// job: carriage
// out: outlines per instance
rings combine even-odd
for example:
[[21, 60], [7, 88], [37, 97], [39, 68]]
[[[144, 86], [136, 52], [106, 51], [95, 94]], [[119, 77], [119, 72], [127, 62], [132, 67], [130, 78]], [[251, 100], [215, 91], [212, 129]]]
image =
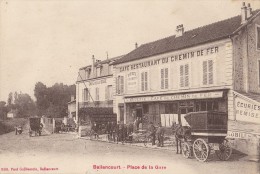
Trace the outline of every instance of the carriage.
[[41, 123], [41, 118], [36, 117], [33, 117], [29, 118], [29, 136], [31, 137], [34, 131], [35, 135], [36, 137], [37, 135], [41, 136], [41, 133], [43, 125]]
[[229, 159], [231, 155], [232, 151], [230, 144], [227, 139], [224, 138], [227, 136], [227, 113], [222, 112], [210, 111], [204, 111], [200, 112], [191, 112], [184, 116], [185, 119], [189, 125], [189, 126], [185, 128], [183, 139], [184, 141], [182, 145], [182, 153], [185, 158], [189, 158], [194, 155], [198, 161], [205, 162], [213, 151], [215, 152], [219, 159], [224, 161]]

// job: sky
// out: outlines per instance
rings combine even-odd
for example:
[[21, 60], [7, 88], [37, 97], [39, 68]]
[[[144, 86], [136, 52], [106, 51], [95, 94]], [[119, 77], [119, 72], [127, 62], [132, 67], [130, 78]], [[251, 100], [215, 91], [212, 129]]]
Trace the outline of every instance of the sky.
[[[240, 14], [243, 1], [239, 0], [131, 0], [84, 0], [0, 0], [0, 101], [6, 101], [10, 92], [18, 92], [27, 93], [34, 99], [34, 87], [37, 82], [41, 82], [49, 87], [56, 83], [61, 83], [69, 85], [75, 84], [79, 68], [91, 64], [91, 58], [94, 54], [96, 59], [104, 60], [107, 56], [107, 51], [110, 58], [126, 54], [133, 50], [136, 42], [140, 45], [149, 42], [164, 38], [175, 34], [176, 25], [184, 24], [185, 31], [235, 16]], [[250, 2], [253, 9], [260, 9], [260, 0], [247, 0], [246, 3]]]

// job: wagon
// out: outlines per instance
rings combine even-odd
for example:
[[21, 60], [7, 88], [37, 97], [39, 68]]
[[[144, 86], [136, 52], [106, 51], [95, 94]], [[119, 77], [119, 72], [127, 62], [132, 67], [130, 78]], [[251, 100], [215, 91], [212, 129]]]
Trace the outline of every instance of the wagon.
[[184, 139], [184, 142], [182, 146], [182, 153], [185, 158], [189, 158], [194, 155], [198, 161], [205, 162], [213, 150], [220, 160], [227, 160], [231, 157], [232, 149], [228, 140], [224, 138], [227, 136], [227, 113], [222, 112], [210, 111], [204, 111], [202, 112], [191, 112], [184, 116], [185, 119], [189, 125], [190, 129]]
[[34, 131], [35, 136], [39, 135], [40, 137], [42, 129], [41, 119], [37, 117], [32, 117], [30, 118], [29, 119], [29, 136], [31, 137]]

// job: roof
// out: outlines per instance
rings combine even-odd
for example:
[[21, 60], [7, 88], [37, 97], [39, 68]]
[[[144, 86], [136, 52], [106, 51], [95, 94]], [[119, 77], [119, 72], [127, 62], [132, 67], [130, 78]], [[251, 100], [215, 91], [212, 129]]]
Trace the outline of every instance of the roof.
[[[236, 32], [239, 27], [240, 29], [242, 25], [241, 22], [241, 15], [207, 25], [191, 30], [184, 32], [182, 36], [176, 37], [175, 35], [165, 38], [152, 42], [144, 44], [129, 53], [120, 59], [114, 62], [114, 64], [118, 64], [127, 62], [139, 59], [141, 59], [160, 54], [191, 47], [197, 45], [222, 39], [227, 38]], [[260, 10], [259, 9], [252, 12], [252, 15], [248, 21], [254, 17], [259, 14]]]
[[247, 93], [239, 91], [235, 91], [247, 97], [248, 98], [249, 98], [255, 101], [260, 102], [260, 94], [254, 93]]
[[[119, 59], [125, 55], [120, 55], [122, 56], [119, 56], [111, 58], [98, 62], [95, 63], [95, 66], [105, 64], [112, 62], [113, 62], [118, 59]], [[89, 65], [85, 66], [79, 69], [81, 70], [82, 69], [91, 68], [92, 65]]]

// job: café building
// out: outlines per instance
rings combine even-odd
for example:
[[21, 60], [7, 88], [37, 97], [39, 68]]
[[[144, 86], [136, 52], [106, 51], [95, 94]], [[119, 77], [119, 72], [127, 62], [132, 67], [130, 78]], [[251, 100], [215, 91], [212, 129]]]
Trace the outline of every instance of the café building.
[[183, 125], [187, 124], [183, 118], [184, 115], [190, 112], [205, 111], [217, 111], [226, 112], [228, 116], [228, 136], [232, 143], [233, 147], [245, 153], [257, 156], [259, 154], [260, 124], [260, 16], [260, 10], [253, 11], [249, 4], [246, 6], [243, 2], [240, 15], [191, 30], [185, 31], [183, 25], [177, 26], [175, 35], [152, 42], [144, 44], [127, 54], [113, 63], [114, 66], [115, 90], [113, 109], [117, 116], [118, 122], [131, 123], [138, 117], [142, 120], [142, 128], [146, 128], [149, 122], [156, 124], [160, 122], [166, 127], [170, 127], [172, 123], [181, 121]]

